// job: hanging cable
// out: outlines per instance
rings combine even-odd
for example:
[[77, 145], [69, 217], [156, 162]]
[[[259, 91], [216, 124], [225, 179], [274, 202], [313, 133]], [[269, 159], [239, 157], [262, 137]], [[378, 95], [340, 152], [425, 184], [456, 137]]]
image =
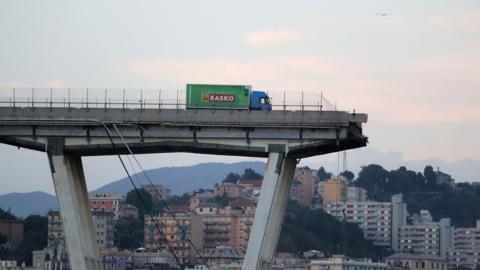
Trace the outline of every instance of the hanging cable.
[[[204, 258], [188, 235], [184, 228], [180, 225], [176, 217], [174, 212], [170, 209], [167, 203], [162, 199], [160, 199], [161, 202], [166, 210], [168, 210], [166, 212], [173, 218], [179, 228], [193, 248], [195, 252], [199, 257], [204, 265], [210, 270], [210, 268], [207, 263], [206, 259]], [[133, 152], [121, 133], [116, 124], [112, 124], [113, 127], [120, 138], [122, 143], [124, 144], [127, 149], [127, 150], [139, 167], [145, 177], [156, 193], [156, 195], [160, 198], [162, 197], [158, 190], [154, 187], [153, 183], [143, 167], [136, 157], [136, 156]]]
[[[149, 216], [160, 235], [162, 240], [166, 243], [165, 244], [174, 257], [177, 263], [182, 270], [185, 269], [185, 266], [176, 254], [172, 247], [169, 245], [168, 240], [158, 224], [155, 220], [145, 201], [141, 195], [128, 170], [123, 160], [120, 155], [121, 154], [116, 154], [119, 159], [130, 181], [134, 188], [135, 192], [140, 200], [142, 204], [145, 208]], [[112, 137], [111, 134], [110, 130], [108, 128], [105, 123], [100, 121], [100, 122], [105, 130], [110, 141], [112, 145], [112, 148], [115, 149], [116, 147]]]

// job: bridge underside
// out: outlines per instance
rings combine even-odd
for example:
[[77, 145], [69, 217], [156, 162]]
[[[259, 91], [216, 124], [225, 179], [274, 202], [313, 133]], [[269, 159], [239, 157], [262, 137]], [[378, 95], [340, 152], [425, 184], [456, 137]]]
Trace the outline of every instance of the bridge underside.
[[102, 269], [93, 233], [93, 223], [89, 214], [87, 190], [80, 158], [84, 156], [128, 154], [127, 145], [135, 154], [154, 153], [185, 152], [220, 155], [230, 155], [268, 158], [260, 197], [244, 262], [243, 269], [270, 269], [278, 240], [291, 182], [298, 159], [366, 146], [367, 139], [362, 133], [362, 123], [366, 123], [366, 115], [341, 112], [283, 112], [200, 110], [162, 110], [82, 109], [0, 108], [0, 143], [47, 152], [62, 215], [72, 269]]

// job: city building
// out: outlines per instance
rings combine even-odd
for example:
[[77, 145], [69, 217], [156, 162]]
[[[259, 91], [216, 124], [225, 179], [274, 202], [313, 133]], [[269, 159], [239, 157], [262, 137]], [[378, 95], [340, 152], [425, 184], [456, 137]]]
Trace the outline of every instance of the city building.
[[[96, 210], [92, 211], [92, 216], [95, 229], [96, 242], [100, 248], [106, 248], [113, 247], [114, 233], [114, 213], [110, 212], [94, 211]], [[48, 231], [47, 247], [61, 249], [61, 248], [65, 249], [66, 246], [64, 233], [62, 219], [59, 211], [49, 211], [47, 215], [48, 221], [47, 225]]]
[[385, 247], [393, 247], [397, 240], [398, 228], [406, 223], [407, 208], [400, 194], [392, 196], [392, 202], [374, 202], [370, 201], [364, 202], [345, 202], [329, 203], [324, 206], [324, 210], [335, 217], [339, 220], [345, 220], [351, 223], [355, 223], [362, 229], [365, 238], [372, 241], [374, 245]]
[[315, 176], [313, 171], [307, 167], [306, 167], [296, 169], [293, 178], [294, 181], [298, 181], [300, 185], [301, 193], [300, 191], [301, 196], [297, 198], [300, 203], [307, 206], [312, 206], [312, 201], [314, 197], [315, 193], [315, 186], [318, 181], [317, 177]]
[[198, 205], [203, 204], [208, 202], [212, 202], [214, 200], [215, 196], [213, 192], [205, 191], [206, 192], [198, 193], [194, 192], [190, 199], [189, 208], [192, 212]]
[[311, 270], [386, 270], [389, 268], [388, 264], [379, 262], [373, 262], [369, 259], [350, 259], [343, 255], [333, 255], [332, 257], [319, 260], [311, 260]]
[[214, 203], [206, 202], [208, 203], [203, 203], [198, 205], [194, 210], [195, 214], [200, 215], [218, 214], [219, 209], [218, 205]]
[[366, 202], [368, 199], [366, 190], [362, 188], [352, 186], [348, 186], [350, 187], [347, 187], [346, 197], [346, 201], [349, 202]]
[[59, 246], [57, 247], [48, 247], [42, 250], [36, 250], [32, 251], [32, 265], [34, 269], [49, 270], [70, 270], [70, 265], [69, 261], [68, 254], [64, 246]]
[[122, 202], [119, 205], [119, 218], [131, 218], [138, 219], [138, 208], [130, 204], [129, 204]]
[[453, 250], [449, 252], [449, 266], [452, 268], [463, 266], [473, 269], [480, 266], [480, 220], [477, 220], [476, 227], [468, 228], [456, 228], [454, 234], [454, 246]]
[[16, 219], [6, 219], [4, 220], [0, 220], [0, 234], [4, 235], [7, 237], [7, 241], [6, 246], [8, 249], [15, 249], [23, 240], [24, 223], [22, 220]]
[[255, 205], [253, 201], [249, 199], [241, 197], [239, 197], [235, 199], [228, 202], [228, 206], [232, 208], [233, 209], [238, 209], [243, 211], [243, 213], [250, 214], [254, 214], [256, 209]]
[[241, 196], [241, 192], [242, 188], [241, 186], [235, 183], [223, 183], [219, 184], [217, 182], [214, 186], [214, 195], [220, 197], [227, 196], [231, 198], [236, 198], [240, 196]]
[[246, 197], [250, 198], [254, 198], [260, 194], [261, 187], [262, 185], [262, 181], [260, 180], [238, 179], [237, 184], [238, 185], [242, 188], [242, 192]]
[[435, 172], [436, 176], [436, 184], [439, 185], [447, 185], [453, 188], [455, 187], [455, 181], [451, 176], [451, 175], [444, 173], [440, 171], [439, 167], [437, 167], [437, 171]]
[[90, 192], [89, 197], [90, 205], [91, 209], [96, 211], [111, 212], [115, 214], [115, 220], [119, 218], [120, 205], [123, 201], [121, 197], [117, 193], [111, 192]]
[[145, 190], [151, 195], [153, 200], [158, 202], [159, 201], [163, 200], [167, 200], [171, 198], [171, 191], [170, 189], [165, 187], [162, 185], [142, 185], [142, 187], [141, 188]]
[[345, 177], [340, 176], [340, 177], [321, 182], [322, 186], [321, 190], [322, 190], [323, 205], [342, 202], [346, 201], [347, 195], [347, 187], [348, 183]]
[[391, 228], [392, 232], [392, 241], [391, 248], [395, 251], [399, 251], [399, 241], [400, 227], [407, 224], [407, 219], [408, 213], [407, 208], [407, 204], [403, 202], [403, 194], [392, 195], [391, 201], [392, 205], [392, 218], [391, 216], [392, 224]]
[[48, 231], [47, 246], [56, 246], [61, 244], [61, 245], [65, 246], [65, 238], [63, 228], [62, 220], [59, 211], [49, 211], [47, 214], [48, 223], [47, 224]]
[[114, 213], [110, 212], [92, 211], [92, 215], [94, 223], [96, 233], [96, 237], [97, 245], [101, 248], [112, 248], [114, 245]]
[[427, 254], [420, 254], [400, 253], [396, 253], [385, 258], [386, 263], [391, 267], [396, 269], [417, 270], [447, 270], [448, 268], [447, 260], [438, 256]]
[[149, 216], [145, 216], [144, 235], [144, 243], [146, 249], [153, 252], [164, 251], [168, 250], [165, 239], [178, 257], [185, 258], [192, 257], [194, 254], [194, 246], [199, 249], [203, 246], [203, 229], [202, 216], [189, 213], [179, 212], [181, 213], [165, 213], [154, 216], [152, 220]]
[[274, 255], [272, 269], [279, 270], [310, 270], [310, 261], [304, 258], [300, 258], [294, 254], [292, 253], [283, 252], [279, 252]]
[[449, 218], [444, 218], [437, 222], [427, 222], [410, 225], [406, 225], [400, 226], [398, 237], [399, 237], [399, 242], [398, 251], [403, 252], [417, 254], [425, 254], [437, 256], [446, 259], [448, 251], [450, 251], [453, 247], [453, 229]]
[[18, 265], [17, 261], [7, 260], [0, 260], [0, 270], [21, 270], [25, 269], [25, 268], [24, 264], [23, 267]]
[[246, 213], [241, 210], [233, 209], [230, 207], [219, 210], [219, 213], [214, 215], [203, 215], [204, 233], [204, 248], [214, 248], [217, 246], [229, 246], [240, 249], [245, 251], [247, 247], [249, 237], [253, 223], [254, 213]]
[[241, 264], [243, 260], [244, 256], [244, 251], [240, 249], [228, 246], [219, 245], [213, 248], [206, 248], [202, 249], [200, 253], [203, 258], [205, 262], [197, 255], [197, 263], [206, 263], [210, 266], [217, 266], [233, 264]]

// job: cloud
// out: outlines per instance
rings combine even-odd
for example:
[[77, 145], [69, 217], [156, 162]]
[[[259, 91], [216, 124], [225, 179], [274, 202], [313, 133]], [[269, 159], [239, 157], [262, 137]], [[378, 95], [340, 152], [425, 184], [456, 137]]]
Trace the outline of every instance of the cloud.
[[250, 46], [259, 47], [265, 47], [275, 45], [282, 45], [295, 42], [306, 37], [309, 32], [304, 30], [282, 29], [277, 29], [275, 30], [264, 30], [245, 33], [241, 35], [241, 39], [243, 43]]
[[427, 26], [437, 29], [443, 30], [454, 31], [471, 32], [473, 33], [480, 32], [480, 10], [469, 10], [467, 11], [463, 11], [455, 14], [443, 15], [437, 15], [431, 16], [426, 19]]
[[299, 77], [334, 78], [337, 74], [337, 67], [330, 61], [315, 57], [294, 56], [290, 57], [275, 57], [256, 59], [249, 59], [236, 57], [201, 58], [187, 60], [175, 59], [135, 59], [123, 61], [120, 64], [127, 74], [150, 80], [161, 80], [167, 77], [170, 81], [185, 82], [234, 83], [248, 83], [258, 85], [271, 89], [284, 90], [288, 87], [293, 88], [300, 85], [294, 83]]
[[65, 80], [51, 80], [47, 81], [37, 82], [13, 81], [3, 81], [5, 82], [0, 81], [0, 88], [5, 88], [9, 89], [14, 88], [63, 88], [73, 87], [76, 85], [73, 85], [71, 81]]
[[[292, 93], [303, 91], [310, 91], [319, 94], [321, 90], [332, 101], [339, 101], [339, 109], [344, 109], [370, 112], [378, 122], [416, 125], [424, 123], [437, 124], [448, 122], [462, 122], [475, 121], [480, 117], [478, 109], [480, 101], [478, 91], [472, 91], [480, 86], [475, 74], [477, 65], [468, 52], [462, 55], [400, 61], [385, 70], [383, 66], [377, 66], [373, 63], [367, 63], [355, 61], [343, 61], [315, 56], [287, 56], [250, 59], [229, 57], [181, 60], [171, 59], [133, 59], [120, 63], [129, 76], [135, 76], [143, 80], [160, 81], [165, 84], [165, 78], [172, 82], [222, 83], [227, 84], [251, 84], [257, 89], [265, 89], [271, 91], [288, 91]], [[299, 94], [293, 96], [298, 99]]]

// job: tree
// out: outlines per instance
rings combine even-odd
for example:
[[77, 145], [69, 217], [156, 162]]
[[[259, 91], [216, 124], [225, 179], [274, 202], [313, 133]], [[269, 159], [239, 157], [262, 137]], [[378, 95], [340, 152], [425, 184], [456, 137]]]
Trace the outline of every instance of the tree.
[[355, 177], [354, 173], [348, 170], [343, 171], [345, 172], [340, 173], [340, 175], [346, 178], [349, 182], [353, 181], [354, 177]]
[[426, 181], [426, 185], [430, 188], [431, 188], [435, 187], [437, 179], [437, 177], [434, 171], [432, 166], [429, 165], [425, 167], [424, 172], [424, 176]]
[[0, 247], [5, 244], [6, 244], [8, 240], [7, 236], [4, 235], [0, 233]]
[[319, 209], [310, 209], [301, 205], [294, 201], [289, 201], [278, 245], [278, 250], [280, 251], [297, 253], [313, 249], [320, 250], [329, 254], [338, 254], [343, 253], [350, 257], [369, 257], [378, 259], [388, 255], [387, 251], [379, 247], [374, 246], [372, 243], [365, 239], [362, 231], [356, 224], [338, 221], [332, 216]]
[[320, 167], [317, 172], [317, 177], [318, 177], [320, 181], [324, 181], [330, 179], [331, 179], [332, 175], [332, 173], [326, 172], [327, 171], [323, 168], [325, 167]]
[[8, 211], [9, 212], [2, 210], [4, 209], [0, 208], [0, 220], [16, 220], [17, 218]]
[[168, 206], [175, 205], [185, 205], [189, 203], [191, 196], [190, 194], [186, 193], [185, 193], [181, 196], [179, 196], [175, 195], [164, 201], [165, 203], [165, 204], [161, 202], [157, 202], [154, 207], [154, 211], [158, 211], [164, 208], [166, 203], [167, 207]]
[[229, 173], [225, 179], [224, 178], [223, 183], [235, 183], [242, 177], [239, 174], [235, 173]]
[[254, 169], [250, 168], [246, 168], [248, 169], [245, 169], [243, 175], [241, 177], [242, 179], [257, 180], [262, 180], [263, 178], [263, 176], [262, 175], [257, 173]]
[[130, 249], [128, 250], [136, 249], [143, 246], [144, 231], [143, 222], [139, 220], [131, 218], [123, 218], [118, 220], [115, 224], [114, 231], [114, 238], [115, 246], [121, 249]]
[[32, 261], [32, 251], [44, 249], [47, 245], [48, 225], [48, 220], [46, 216], [34, 215], [29, 215], [24, 221], [24, 239], [20, 245], [14, 250], [15, 259], [19, 261], [23, 261], [27, 263], [27, 265], [31, 265]]
[[148, 210], [152, 211], [153, 204], [153, 200], [151, 194], [147, 191], [144, 189], [138, 189], [138, 193], [136, 190], [132, 190], [128, 192], [126, 198], [125, 202], [129, 204], [133, 205], [138, 208], [140, 220], [144, 220], [144, 216], [148, 213]]

